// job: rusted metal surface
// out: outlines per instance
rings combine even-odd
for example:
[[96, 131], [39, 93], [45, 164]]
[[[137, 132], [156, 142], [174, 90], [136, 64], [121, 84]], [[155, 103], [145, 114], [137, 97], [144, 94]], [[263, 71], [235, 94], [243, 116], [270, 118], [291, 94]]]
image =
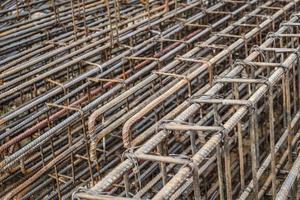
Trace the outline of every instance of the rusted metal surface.
[[7, 199], [195, 199], [296, 199], [300, 197], [299, 174], [300, 67], [299, 62], [300, 24], [300, 0], [288, 0], [280, 1], [264, 0], [240, 1], [236, 0], [192, 1], [86, 0], [51, 0], [26, 1], [17, 0], [0, 2], [0, 198]]

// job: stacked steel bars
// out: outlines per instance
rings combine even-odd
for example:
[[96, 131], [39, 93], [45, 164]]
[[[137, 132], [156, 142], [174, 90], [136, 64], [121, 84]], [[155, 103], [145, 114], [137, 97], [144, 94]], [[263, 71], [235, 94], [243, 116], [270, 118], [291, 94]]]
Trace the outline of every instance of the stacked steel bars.
[[178, 1], [153, 1], [141, 3], [136, 1], [83, 1], [58, 1], [14, 2], [15, 6], [1, 10], [0, 67], [0, 98], [1, 112], [0, 125], [1, 159], [0, 164], [1, 196], [5, 199], [79, 199], [234, 199], [299, 198], [297, 187], [299, 167], [298, 145], [300, 136], [298, 132], [299, 112], [299, 33], [300, 20], [297, 13], [300, 1], [196, 1], [192, 2]]

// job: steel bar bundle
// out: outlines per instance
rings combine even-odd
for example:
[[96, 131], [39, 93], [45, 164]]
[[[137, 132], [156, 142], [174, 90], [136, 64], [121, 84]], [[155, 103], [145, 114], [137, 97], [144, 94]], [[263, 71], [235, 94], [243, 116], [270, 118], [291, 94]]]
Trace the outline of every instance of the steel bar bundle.
[[300, 119], [300, 27], [299, 0], [262, 0], [240, 1], [236, 0], [204, 1], [153, 0], [149, 1], [128, 0], [123, 1], [115, 0], [49, 0], [28, 1], [17, 0], [1, 2], [0, 22], [0, 198], [7, 199], [212, 199], [300, 199], [299, 158], [300, 131], [298, 126]]

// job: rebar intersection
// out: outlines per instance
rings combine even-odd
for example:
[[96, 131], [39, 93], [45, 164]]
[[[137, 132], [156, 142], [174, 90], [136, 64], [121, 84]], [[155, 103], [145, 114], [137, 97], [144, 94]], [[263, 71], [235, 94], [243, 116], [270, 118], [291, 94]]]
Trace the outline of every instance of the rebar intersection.
[[299, 198], [299, 134], [298, 130], [299, 116], [299, 29], [300, 21], [298, 11], [299, 1], [208, 1], [183, 2], [169, 1], [166, 5], [159, 1], [146, 2], [96, 1], [53, 1], [48, 5], [40, 5], [45, 1], [31, 2], [16, 2], [15, 7], [5, 9], [1, 13], [2, 33], [0, 38], [1, 72], [0, 98], [2, 113], [0, 120], [1, 182], [3, 186], [0, 195], [7, 199], [17, 198], [26, 199], [60, 199], [64, 198], [91, 199], [272, 199]]

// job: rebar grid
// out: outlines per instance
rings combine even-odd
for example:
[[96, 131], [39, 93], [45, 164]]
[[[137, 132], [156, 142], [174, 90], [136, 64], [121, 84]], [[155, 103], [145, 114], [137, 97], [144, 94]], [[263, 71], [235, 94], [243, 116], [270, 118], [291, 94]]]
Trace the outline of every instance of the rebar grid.
[[[267, 88], [272, 87], [280, 77], [279, 78], [277, 74], [279, 69], [283, 75], [285, 70], [290, 68], [294, 68], [293, 63], [297, 61], [297, 55], [298, 49], [290, 48], [290, 45], [294, 45], [296, 44], [283, 43], [280, 34], [285, 31], [289, 31], [289, 29], [283, 26], [275, 35], [279, 37], [271, 37], [259, 48], [253, 50], [255, 51], [247, 57], [247, 59], [243, 60], [238, 63], [238, 67], [232, 69], [226, 76], [224, 74], [222, 77], [215, 80], [216, 84], [211, 87], [202, 99], [197, 101], [193, 100], [188, 103], [192, 103], [188, 113], [187, 109], [180, 115], [174, 119], [174, 122], [168, 122], [169, 126], [165, 124], [162, 128], [166, 132], [160, 132], [149, 140], [149, 141], [133, 154], [129, 153], [130, 157], [137, 159], [146, 160], [161, 162], [160, 166], [160, 173], [159, 175], [165, 185], [153, 198], [155, 199], [176, 198], [173, 196], [171, 196], [189, 176], [190, 171], [195, 171], [195, 161], [198, 164], [203, 162], [202, 159], [209, 159], [208, 154], [216, 147], [218, 142], [222, 142], [221, 141], [223, 137], [229, 137], [223, 135], [230, 135], [231, 129], [238, 125], [241, 128], [237, 128], [240, 136], [242, 130], [241, 125], [239, 122], [243, 117], [248, 110], [248, 109], [256, 111], [251, 113], [256, 113], [258, 108], [256, 104], [262, 96], [263, 92], [267, 92]], [[165, 146], [169, 143], [163, 142], [167, 137], [169, 135], [175, 130], [180, 131], [187, 130], [190, 135], [191, 139], [190, 143], [191, 145], [191, 149], [195, 148], [195, 133], [193, 134], [189, 131], [200, 131], [203, 138], [209, 135], [202, 132], [209, 127], [201, 126], [197, 126], [193, 125], [194, 122], [191, 123], [190, 120], [191, 115], [193, 116], [192, 121], [194, 121], [195, 113], [199, 108], [199, 104], [205, 108], [206, 103], [218, 104], [222, 103], [224, 106], [228, 107], [228, 105], [234, 105], [233, 107], [236, 111], [230, 119], [226, 123], [222, 124], [220, 116], [214, 116], [214, 122], [217, 125], [221, 123], [220, 129], [224, 129], [220, 133], [214, 134], [204, 145], [197, 153], [192, 153], [193, 157], [192, 158], [188, 157], [186, 161], [181, 161], [181, 159], [178, 159], [161, 155], [161, 151], [157, 145]], [[134, 187], [129, 185], [128, 177], [129, 176], [125, 174], [129, 167], [133, 167], [129, 158], [129, 162], [124, 162], [111, 173], [101, 181], [87, 193], [91, 195], [90, 197], [84, 196], [82, 197], [87, 198], [93, 198], [93, 193], [99, 195], [104, 190], [110, 186], [110, 184], [106, 184], [105, 181], [109, 181], [111, 183], [119, 177], [125, 173], [124, 179], [125, 187], [125, 193], [121, 193], [127, 195], [131, 194], [128, 187]], [[256, 133], [257, 131], [255, 114], [250, 114], [250, 122], [243, 122], [249, 124], [250, 138], [250, 150], [247, 154], [251, 154], [252, 170], [252, 177], [255, 183], [255, 195], [252, 197], [257, 198], [255, 196], [258, 195], [258, 188], [257, 163], [259, 158], [257, 158], [257, 152], [259, 149], [256, 144], [261, 139]], [[224, 96], [222, 90], [222, 94], [218, 95], [215, 91], [221, 90], [222, 83], [231, 83], [236, 86], [231, 86], [236, 88], [236, 92], [233, 92], [234, 98], [241, 98], [239, 92], [237, 88], [244, 86], [244, 89], [248, 87], [248, 91], [247, 95], [250, 100], [232, 100], [216, 99], [214, 100], [209, 97], [214, 96]], [[221, 150], [225, 153], [225, 174], [221, 176], [222, 179], [226, 178], [226, 195], [224, 193], [225, 189], [220, 187], [221, 183], [219, 183], [220, 191], [220, 198], [225, 195], [227, 199], [231, 199], [233, 195], [231, 177], [231, 172], [232, 173], [230, 168], [231, 164], [230, 160], [230, 149], [228, 150], [229, 146], [225, 143]], [[164, 180], [168, 179], [166, 172], [166, 163], [188, 165], [188, 166], [180, 169], [177, 173], [167, 184]], [[194, 199], [200, 199], [202, 197], [199, 185], [199, 181], [195, 180], [199, 178], [199, 174], [193, 175], [193, 180], [191, 181], [194, 185]], [[258, 79], [254, 79], [255, 76], [260, 75], [255, 73], [254, 68], [261, 68], [265, 68], [259, 72], [262, 73], [266, 73], [266, 75], [270, 75], [274, 68], [280, 68], [273, 71], [276, 75], [272, 74], [268, 80], [268, 78]], [[282, 92], [289, 100], [287, 101], [290, 102], [290, 92], [287, 86], [289, 83], [287, 78], [282, 86], [284, 91], [279, 91], [279, 97]], [[249, 75], [249, 79], [241, 78], [237, 78], [235, 79], [231, 76], [237, 76], [244, 71], [241, 70], [245, 67], [246, 68], [250, 68]], [[288, 121], [284, 123], [290, 124], [290, 125], [287, 125], [288, 129], [287, 132], [291, 132], [291, 116], [291, 111], [289, 111], [286, 116], [281, 117]], [[260, 61], [261, 60], [266, 59], [267, 56], [267, 61], [273, 60], [277, 60], [281, 59], [280, 63], [275, 62], [268, 65], [268, 63]], [[218, 172], [221, 173], [223, 171], [223, 167], [219, 167], [224, 161], [220, 161], [218, 164]], [[214, 115], [218, 113], [218, 106], [212, 106], [211, 109], [214, 109]], [[273, 154], [274, 154], [274, 138], [270, 140], [271, 145]], [[246, 152], [240, 152], [240, 160], [245, 156]], [[275, 42], [276, 47], [266, 48], [274, 42]], [[224, 80], [223, 77], [228, 77], [233, 80]], [[153, 154], [160, 154], [158, 155], [147, 155], [154, 150]], [[182, 195], [185, 190], [181, 190], [178, 194]], [[139, 118], [147, 113], [141, 112]], [[122, 139], [126, 142], [129, 139], [126, 137]], [[289, 45], [286, 48], [281, 47], [285, 44]], [[161, 104], [162, 101], [157, 100], [157, 104]], [[200, 114], [202, 116], [198, 119], [206, 119], [204, 115], [204, 117]], [[257, 85], [262, 85], [256, 91]], [[294, 94], [293, 98], [296, 98], [296, 102], [298, 97]], [[273, 55], [268, 52], [275, 52], [275, 55]], [[290, 110], [290, 103], [286, 103], [289, 108]], [[200, 120], [201, 124], [207, 122]], [[239, 143], [242, 142], [243, 138], [240, 138]], [[290, 21], [292, 22], [297, 19], [294, 18]], [[284, 56], [282, 55], [288, 53], [290, 57], [286, 55]], [[123, 133], [126, 126], [126, 122], [123, 129]], [[187, 123], [191, 125], [185, 125], [181, 123]], [[207, 173], [204, 169], [201, 173]], [[273, 114], [270, 114], [270, 118], [272, 119]], [[158, 149], [156, 153], [155, 148], [157, 146]], [[137, 170], [135, 165], [134, 170], [135, 172]], [[296, 78], [296, 73], [292, 76]], [[192, 110], [191, 107], [198, 108]], [[169, 152], [164, 151], [164, 155]], [[276, 41], [278, 38], [282, 41]], [[297, 92], [294, 86], [294, 92]], [[242, 180], [246, 178], [241, 176]], [[237, 86], [239, 82], [241, 86]], [[236, 117], [241, 114], [243, 116]], [[188, 118], [189, 122], [185, 122]], [[259, 59], [255, 62], [254, 59]], [[277, 79], [274, 80], [274, 75]], [[272, 97], [268, 99], [271, 101]], [[235, 139], [229, 138], [233, 141]], [[177, 188], [173, 190], [172, 187]], [[296, 36], [299, 33], [295, 33]], [[262, 108], [263, 111], [266, 108]], [[243, 150], [240, 147], [239, 150]], [[144, 169], [138, 169], [141, 171]], [[133, 180], [129, 182], [135, 182]], [[241, 183], [245, 181], [241, 180]], [[150, 187], [147, 187], [150, 191]], [[198, 187], [198, 193], [196, 190]], [[246, 87], [245, 85], [250, 85]], [[284, 93], [289, 93], [287, 95]], [[271, 105], [273, 103], [268, 103]], [[204, 112], [202, 111], [199, 112], [202, 113]], [[243, 74], [240, 75], [243, 77]], [[271, 55], [274, 57], [273, 59]], [[256, 57], [260, 56], [260, 58]], [[165, 192], [169, 191], [169, 193]], [[267, 53], [263, 52], [266, 51]], [[283, 59], [288, 58], [285, 60]], [[220, 181], [223, 182], [224, 180]]]
[[298, 14], [293, 14], [298, 8], [299, 0], [265, 1], [140, 1], [51, 0], [25, 1], [4, 1], [0, 13], [0, 105], [1, 109], [0, 126], [0, 178], [1, 182], [0, 197], [7, 199], [161, 199], [231, 199], [300, 198], [297, 189], [297, 163], [296, 159], [299, 136], [297, 124], [299, 120], [299, 70], [298, 65], [299, 25]]

